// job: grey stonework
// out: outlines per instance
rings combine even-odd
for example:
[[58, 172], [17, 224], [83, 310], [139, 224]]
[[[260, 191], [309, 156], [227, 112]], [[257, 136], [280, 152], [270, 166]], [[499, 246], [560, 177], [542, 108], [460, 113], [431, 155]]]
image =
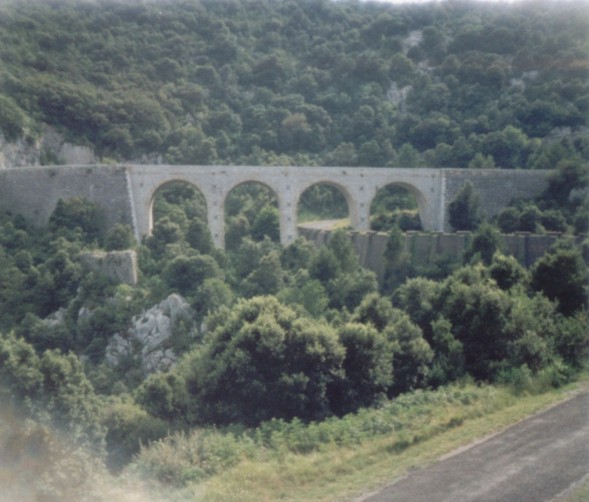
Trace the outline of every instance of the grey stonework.
[[480, 196], [482, 210], [489, 217], [495, 215], [513, 199], [538, 196], [546, 187], [546, 171], [531, 171], [488, 169], [380, 168], [275, 167], [229, 166], [131, 165], [127, 166], [67, 166], [24, 168], [0, 170], [0, 208], [10, 210], [39, 225], [46, 223], [58, 200], [81, 196], [96, 203], [104, 211], [107, 227], [121, 222], [131, 225], [138, 239], [150, 234], [152, 227], [152, 207], [156, 191], [168, 182], [185, 181], [195, 186], [204, 196], [207, 206], [209, 228], [216, 246], [224, 247], [224, 203], [229, 192], [238, 185], [249, 182], [258, 182], [268, 187], [276, 196], [279, 208], [281, 244], [288, 245], [297, 238], [297, 210], [299, 198], [306, 189], [318, 183], [325, 183], [338, 187], [348, 203], [351, 227], [355, 230], [368, 230], [370, 225], [370, 206], [379, 189], [391, 184], [402, 186], [415, 196], [424, 231], [449, 231], [447, 208], [466, 181], [470, 181]]
[[[442, 256], [453, 256], [460, 259], [465, 251], [469, 248], [473, 235], [469, 232], [445, 233], [438, 233], [406, 232], [404, 236], [404, 245], [413, 266], [427, 266], [435, 263], [436, 259]], [[559, 233], [551, 233], [540, 235], [524, 232], [513, 234], [505, 234], [501, 236], [503, 246], [502, 250], [505, 254], [514, 256], [522, 265], [529, 267], [545, 254], [559, 239], [571, 239], [580, 244], [581, 237], [566, 236]], [[361, 265], [375, 272], [380, 281], [383, 277], [385, 266], [383, 256], [388, 238], [388, 234], [371, 231], [367, 232], [357, 232], [351, 231], [350, 236], [354, 248], [357, 254]], [[317, 246], [325, 244], [329, 239], [332, 231], [301, 227], [299, 231], [301, 235]]]
[[82, 253], [79, 258], [82, 265], [87, 271], [101, 274], [119, 283], [123, 283], [136, 286], [138, 277], [137, 253], [133, 250], [112, 251], [108, 252], [96, 250]]

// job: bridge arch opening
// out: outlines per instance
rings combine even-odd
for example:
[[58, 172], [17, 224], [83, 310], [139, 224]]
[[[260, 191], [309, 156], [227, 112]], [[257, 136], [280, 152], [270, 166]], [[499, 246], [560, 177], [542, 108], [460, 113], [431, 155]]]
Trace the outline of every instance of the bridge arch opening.
[[150, 237], [159, 242], [163, 246], [184, 240], [192, 248], [202, 253], [209, 253], [212, 249], [212, 242], [208, 225], [206, 199], [198, 187], [186, 181], [180, 180], [170, 180], [157, 187], [153, 194], [150, 206]]
[[255, 241], [261, 241], [267, 238], [274, 242], [280, 242], [280, 222], [278, 198], [275, 192], [266, 184], [255, 181], [246, 181], [235, 186], [229, 191], [225, 199], [224, 207], [225, 215], [225, 249], [229, 251], [236, 250], [241, 244], [244, 238], [249, 237]]
[[379, 189], [372, 200], [370, 208], [370, 228], [375, 231], [386, 232], [390, 231], [393, 226], [398, 225], [403, 231], [423, 229], [420, 214], [420, 201], [423, 205], [425, 202], [421, 193], [410, 185], [402, 183], [391, 183]]
[[350, 196], [344, 188], [337, 184], [329, 182], [318, 182], [306, 188], [301, 194], [298, 201], [297, 212], [297, 220], [299, 224], [318, 225], [323, 227], [346, 226], [350, 224], [351, 213], [350, 209], [352, 206]]

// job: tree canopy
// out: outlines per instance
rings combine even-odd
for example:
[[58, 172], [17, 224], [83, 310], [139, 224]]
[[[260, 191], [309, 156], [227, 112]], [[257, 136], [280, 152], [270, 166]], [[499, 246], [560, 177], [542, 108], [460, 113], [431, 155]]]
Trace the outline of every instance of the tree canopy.
[[472, 2], [444, 2], [421, 5], [360, 4], [352, 2], [270, 0], [134, 2], [55, 0], [26, 2], [7, 1], [0, 8], [0, 125], [4, 138], [37, 137], [48, 123], [76, 144], [90, 146], [101, 158], [122, 160], [147, 158], [186, 164], [261, 164], [490, 167], [512, 168], [547, 168], [572, 155], [588, 160], [589, 143], [583, 133], [589, 109], [586, 57], [588, 11], [582, 3], [549, 1], [513, 5]]

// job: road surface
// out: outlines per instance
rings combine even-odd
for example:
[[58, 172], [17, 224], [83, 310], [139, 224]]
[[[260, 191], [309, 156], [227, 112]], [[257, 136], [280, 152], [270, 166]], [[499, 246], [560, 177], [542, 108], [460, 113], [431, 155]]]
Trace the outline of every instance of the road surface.
[[503, 432], [424, 469], [412, 473], [376, 493], [370, 494], [356, 500], [364, 502], [543, 502], [550, 501], [589, 473], [589, 392], [584, 392], [548, 410], [522, 421]]

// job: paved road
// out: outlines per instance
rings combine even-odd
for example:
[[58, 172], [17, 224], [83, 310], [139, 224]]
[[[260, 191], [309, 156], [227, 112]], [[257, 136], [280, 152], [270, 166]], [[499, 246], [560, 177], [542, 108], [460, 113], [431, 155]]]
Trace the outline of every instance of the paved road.
[[519, 423], [500, 434], [431, 466], [412, 473], [377, 493], [363, 497], [357, 501], [371, 502], [548, 502], [589, 473], [589, 393], [585, 392], [559, 405]]

